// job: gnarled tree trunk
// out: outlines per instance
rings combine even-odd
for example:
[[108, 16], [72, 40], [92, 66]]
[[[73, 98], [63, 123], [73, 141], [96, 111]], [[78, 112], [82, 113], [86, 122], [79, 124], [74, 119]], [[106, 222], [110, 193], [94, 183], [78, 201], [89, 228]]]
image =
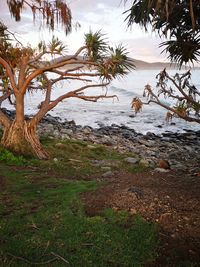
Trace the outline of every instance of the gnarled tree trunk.
[[28, 121], [24, 121], [23, 123], [19, 123], [14, 120], [9, 128], [5, 128], [1, 143], [4, 147], [13, 152], [20, 155], [33, 156], [35, 156], [40, 159], [46, 159], [50, 156], [48, 154], [42, 146], [37, 135], [36, 130], [36, 125], [32, 124]]

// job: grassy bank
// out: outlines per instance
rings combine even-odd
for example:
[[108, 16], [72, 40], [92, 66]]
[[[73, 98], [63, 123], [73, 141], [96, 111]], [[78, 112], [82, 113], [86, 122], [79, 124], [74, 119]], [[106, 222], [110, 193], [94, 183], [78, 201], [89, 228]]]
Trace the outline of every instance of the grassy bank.
[[[155, 258], [157, 242], [156, 229], [155, 225], [147, 223], [141, 217], [131, 217], [125, 212], [115, 212], [109, 209], [102, 211], [101, 216], [87, 217], [84, 212], [84, 205], [79, 198], [80, 193], [94, 190], [103, 184], [95, 179], [107, 170], [105, 166], [99, 166], [95, 161], [106, 160], [111, 171], [130, 168], [123, 160], [126, 155], [119, 155], [114, 151], [101, 146], [92, 145], [84, 142], [71, 141], [59, 142], [55, 140], [46, 139], [42, 141], [51, 154], [51, 159], [47, 161], [41, 161], [16, 157], [4, 150], [1, 150], [0, 165], [0, 185], [1, 189], [0, 198], [1, 202], [0, 209], [0, 234], [1, 238], [0, 243], [0, 266], [57, 266], [92, 267], [143, 266], [143, 264], [151, 261]], [[135, 169], [139, 170], [141, 168], [135, 165]]]

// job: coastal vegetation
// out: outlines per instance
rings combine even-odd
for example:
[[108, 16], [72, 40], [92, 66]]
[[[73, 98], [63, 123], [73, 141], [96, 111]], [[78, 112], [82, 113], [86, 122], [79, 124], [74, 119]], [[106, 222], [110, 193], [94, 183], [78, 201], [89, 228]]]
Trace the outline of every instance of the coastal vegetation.
[[[0, 217], [0, 233], [1, 237], [0, 252], [0, 262], [2, 267], [13, 266], [72, 266], [124, 266], [128, 267], [157, 266], [198, 266], [199, 258], [199, 208], [199, 184], [198, 176], [189, 175], [198, 171], [198, 163], [193, 157], [195, 148], [186, 150], [196, 146], [196, 156], [199, 156], [197, 142], [193, 138], [192, 145], [178, 144], [178, 140], [171, 136], [172, 141], [160, 140], [153, 140], [151, 136], [141, 136], [137, 143], [133, 144], [130, 153], [127, 139], [121, 136], [119, 131], [118, 139], [122, 142], [127, 141], [126, 151], [120, 153], [112, 148], [116, 146], [106, 146], [72, 138], [64, 140], [42, 136], [41, 141], [46, 150], [50, 152], [51, 158], [47, 160], [32, 159], [14, 155], [9, 151], [1, 149], [0, 166]], [[157, 166], [145, 167], [137, 157], [147, 158], [149, 151], [162, 150], [164, 142], [168, 149], [164, 149], [170, 158], [176, 153], [174, 157], [177, 161], [173, 168], [174, 172], [168, 169], [153, 170]], [[88, 136], [85, 128], [82, 128], [82, 139]], [[191, 138], [184, 137], [191, 144]], [[177, 159], [181, 152], [181, 161]], [[140, 148], [136, 155], [136, 149]], [[183, 156], [187, 156], [187, 161]]]
[[115, 211], [111, 209], [105, 209], [93, 216], [88, 216], [85, 212], [84, 203], [80, 197], [104, 186], [105, 182], [94, 178], [100, 176], [106, 171], [99, 166], [92, 165], [92, 160], [106, 160], [120, 163], [114, 166], [115, 171], [126, 170], [127, 164], [122, 163], [127, 154], [121, 155], [111, 149], [100, 145], [96, 145], [81, 141], [60, 141], [55, 139], [43, 138], [42, 143], [51, 153], [53, 159], [45, 161], [21, 158], [13, 155], [12, 162], [10, 153], [2, 152], [5, 156], [0, 159], [1, 172], [0, 177], [0, 187], [3, 189], [0, 194], [0, 209], [1, 219], [0, 223], [1, 241], [0, 260], [1, 266], [30, 266], [36, 264], [40, 266], [97, 266], [143, 266], [143, 264], [154, 260], [158, 243], [157, 238], [157, 228], [156, 224], [146, 222], [139, 216], [131, 216], [127, 211]]
[[[95, 102], [101, 98], [114, 98], [107, 94], [107, 89], [101, 95], [87, 94], [86, 89], [106, 88], [114, 78], [126, 75], [134, 66], [122, 45], [114, 48], [109, 47], [101, 32], [89, 33], [85, 35], [85, 43], [74, 55], [67, 55], [64, 44], [54, 37], [49, 44], [41, 42], [36, 49], [25, 47], [15, 40], [16, 45], [11, 41], [14, 37], [5, 26], [1, 24], [0, 38], [1, 88], [0, 104], [7, 99], [16, 111], [0, 108], [0, 122], [5, 127], [0, 132], [2, 143], [0, 150], [0, 266], [52, 266], [115, 267], [170, 266], [195, 267], [199, 265], [199, 176], [199, 140], [200, 132], [168, 133], [158, 136], [150, 132], [144, 135], [136, 132], [127, 126], [114, 125], [109, 127], [103, 126], [98, 129], [94, 129], [88, 126], [82, 127], [77, 125], [72, 121], [63, 121], [45, 114], [60, 102], [69, 97]], [[70, 31], [71, 17], [67, 6], [63, 6], [61, 0], [50, 1], [56, 5], [50, 10], [49, 1], [7, 0], [16, 20], [19, 20], [24, 5], [34, 2], [38, 9], [31, 5], [34, 14], [44, 14], [45, 25], [53, 30], [55, 23], [63, 23], [51, 13], [58, 8], [60, 16], [69, 14], [68, 20], [64, 21]], [[39, 90], [44, 93], [44, 98], [38, 107], [38, 111], [32, 118], [24, 115], [24, 98], [26, 94], [32, 95]], [[57, 90], [61, 81], [77, 81], [83, 85], [71, 90], [66, 87], [65, 93], [53, 99], [52, 92]], [[159, 79], [163, 82], [163, 90], [172, 90], [165, 85], [167, 74], [163, 72]], [[177, 83], [182, 83], [181, 76], [177, 76]], [[149, 96], [151, 91], [145, 91]]]
[[[37, 125], [46, 114], [58, 104], [68, 98], [77, 98], [82, 100], [95, 102], [100, 99], [117, 97], [115, 95], [109, 96], [106, 89], [97, 95], [93, 93], [86, 93], [86, 89], [90, 89], [91, 92], [93, 88], [106, 88], [113, 79], [124, 76], [135, 67], [133, 62], [128, 56], [126, 49], [122, 45], [112, 48], [105, 40], [105, 36], [99, 31], [94, 33], [90, 32], [86, 34], [83, 46], [78, 49], [74, 54], [69, 56], [66, 51], [66, 46], [54, 36], [50, 43], [40, 42], [37, 48], [25, 47], [18, 43], [15, 45], [8, 40], [7, 28], [2, 26], [0, 45], [1, 46], [0, 59], [1, 91], [0, 104], [8, 99], [16, 111], [16, 116], [13, 120], [0, 110], [0, 122], [4, 128], [4, 132], [1, 143], [4, 147], [12, 151], [21, 155], [29, 155], [44, 159], [48, 158], [48, 154], [43, 148], [37, 135]], [[29, 92], [30, 96], [39, 90], [44, 93], [44, 98], [38, 106], [38, 112], [29, 120], [25, 120], [25, 105], [24, 101], [25, 97]], [[52, 95], [52, 91], [55, 91], [59, 86], [61, 81], [65, 81], [66, 90], [60, 95], [58, 93], [55, 99]], [[68, 89], [67, 82], [74, 81], [82, 82], [76, 88]]]
[[[177, 63], [177, 67], [181, 67], [184, 63], [194, 63], [199, 61], [200, 53], [200, 40], [199, 36], [200, 24], [200, 6], [199, 1], [151, 1], [147, 0], [141, 1], [135, 0], [128, 11], [126, 20], [130, 28], [134, 23], [139, 25], [147, 31], [151, 30], [159, 36], [168, 40], [159, 44], [163, 48], [163, 52], [166, 52], [171, 62]], [[188, 121], [200, 122], [200, 91], [191, 81], [191, 72], [187, 71], [186, 73], [180, 74], [178, 73], [173, 76], [169, 75], [166, 70], [162, 70], [157, 76], [158, 81], [155, 89], [148, 85], [145, 86], [144, 95], [148, 97], [148, 102], [142, 101], [138, 98], [134, 98], [132, 102], [132, 106], [137, 113], [141, 109], [143, 104], [155, 103], [163, 107], [168, 110], [166, 118], [169, 119], [176, 116], [185, 120]], [[163, 99], [164, 98], [172, 99], [172, 106], [165, 105]]]

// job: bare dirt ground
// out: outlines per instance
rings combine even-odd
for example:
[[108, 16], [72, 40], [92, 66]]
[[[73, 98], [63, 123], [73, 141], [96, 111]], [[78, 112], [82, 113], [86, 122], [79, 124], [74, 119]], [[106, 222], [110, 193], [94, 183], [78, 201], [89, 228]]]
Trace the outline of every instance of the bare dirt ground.
[[[112, 208], [116, 210], [126, 210], [133, 214], [141, 214], [147, 220], [158, 224], [159, 230], [160, 248], [158, 252], [159, 254], [157, 260], [154, 264], [148, 266], [162, 267], [179, 266], [200, 266], [200, 173], [190, 173], [170, 170], [168, 173], [160, 173], [153, 171], [149, 171], [135, 174], [125, 173], [118, 173], [106, 179], [104, 185], [95, 192], [87, 192], [81, 196], [85, 204], [85, 210], [87, 215], [92, 216], [99, 214], [105, 208]], [[192, 261], [196, 264], [191, 265]]]

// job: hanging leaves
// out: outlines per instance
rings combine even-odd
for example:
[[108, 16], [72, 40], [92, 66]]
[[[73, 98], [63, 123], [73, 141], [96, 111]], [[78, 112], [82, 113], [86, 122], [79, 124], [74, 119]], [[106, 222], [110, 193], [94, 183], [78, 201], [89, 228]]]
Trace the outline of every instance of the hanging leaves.
[[7, 2], [11, 15], [12, 16], [14, 17], [16, 21], [20, 21], [21, 19], [21, 14], [24, 2], [24, 0], [7, 0]]
[[[147, 31], [149, 31], [150, 27], [153, 32], [158, 33], [162, 37], [169, 38], [170, 40], [162, 43], [161, 46], [165, 46], [163, 51], [169, 53], [169, 58], [172, 62], [174, 61], [180, 65], [180, 67], [183, 63], [198, 62], [200, 55], [200, 41], [199, 37], [200, 27], [200, 0], [189, 0], [185, 1], [179, 0], [141, 0], [133, 0], [132, 4], [130, 9], [124, 13], [128, 14], [126, 20], [129, 27], [133, 25], [134, 23], [138, 24]], [[126, 2], [128, 0], [123, 0]]]
[[27, 6], [32, 9], [31, 10], [33, 15], [33, 19], [35, 22], [36, 18], [36, 15], [40, 16], [37, 18], [42, 19], [42, 20], [47, 27], [53, 31], [55, 29], [55, 25], [61, 25], [65, 30], [66, 34], [70, 32], [71, 30], [71, 19], [72, 21], [71, 11], [67, 4], [62, 0], [32, 0], [34, 1], [26, 0], [27, 1], [21, 0], [7, 0], [7, 3], [12, 17], [13, 16], [17, 22], [21, 20], [21, 15], [23, 8]]
[[131, 103], [131, 107], [135, 112], [136, 114], [142, 110], [142, 106], [143, 104], [141, 100], [139, 98], [135, 97], [135, 99], [134, 97]]
[[[131, 106], [137, 114], [141, 109], [143, 105], [147, 105], [153, 103], [157, 104], [164, 108], [168, 111], [165, 118], [168, 122], [172, 120], [173, 117], [178, 117], [183, 119], [187, 121], [200, 123], [200, 92], [195, 85], [191, 84], [191, 74], [190, 70], [184, 73], [177, 73], [174, 75], [169, 75], [165, 69], [159, 73], [156, 77], [158, 81], [155, 89], [148, 84], [145, 86], [144, 90], [143, 97], [147, 98], [147, 102], [142, 101], [136, 97], [132, 100]], [[164, 100], [166, 97], [169, 101], [168, 103]]]

